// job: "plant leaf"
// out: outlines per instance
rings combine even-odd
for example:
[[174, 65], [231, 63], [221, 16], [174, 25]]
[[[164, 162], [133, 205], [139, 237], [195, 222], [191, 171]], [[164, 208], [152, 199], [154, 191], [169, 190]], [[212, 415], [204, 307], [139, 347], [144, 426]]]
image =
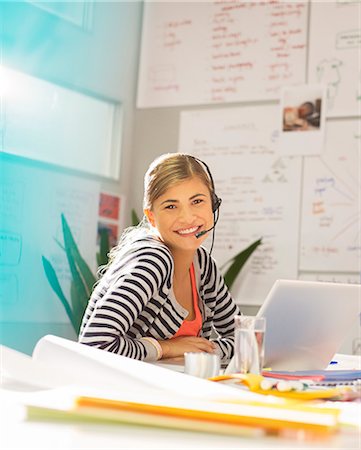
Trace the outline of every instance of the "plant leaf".
[[79, 322], [81, 319], [77, 315], [81, 309], [82, 299], [89, 298], [92, 286], [87, 285], [86, 281], [82, 273], [78, 268], [77, 264], [79, 260], [83, 260], [80, 255], [67, 222], [63, 214], [61, 216], [66, 254], [72, 277], [71, 294], [71, 302], [77, 327]]
[[56, 238], [54, 238], [55, 241], [61, 249], [65, 252], [65, 248], [63, 244]]
[[140, 222], [140, 220], [135, 210], [133, 208], [131, 211], [131, 220], [132, 226], [137, 226]]
[[61, 214], [62, 225], [64, 238], [65, 249], [67, 256], [68, 261], [72, 275], [74, 280], [77, 284], [80, 292], [84, 289], [82, 287], [83, 285], [86, 291], [86, 295], [89, 297], [97, 280], [91, 271], [88, 265], [82, 257], [76, 244], [72, 234], [69, 226], [65, 218], [64, 214]]
[[45, 273], [50, 285], [60, 300], [63, 305], [66, 312], [71, 322], [75, 330], [76, 322], [72, 311], [68, 301], [65, 296], [63, 292], [58, 279], [55, 271], [50, 261], [42, 255], [42, 261]]
[[88, 296], [82, 297], [79, 291], [74, 280], [72, 280], [71, 285], [70, 294], [74, 312], [74, 318], [75, 324], [74, 329], [78, 336], [80, 328], [82, 321], [88, 302]]
[[108, 256], [110, 249], [109, 230], [106, 228], [101, 228], [99, 232], [100, 236], [100, 250], [97, 254], [97, 262], [98, 266], [106, 265], [108, 262]]
[[224, 276], [225, 282], [228, 288], [230, 290], [236, 278], [240, 272], [242, 268], [249, 258], [257, 248], [262, 242], [262, 238], [256, 241], [235, 256], [222, 267], [224, 267], [231, 264]]

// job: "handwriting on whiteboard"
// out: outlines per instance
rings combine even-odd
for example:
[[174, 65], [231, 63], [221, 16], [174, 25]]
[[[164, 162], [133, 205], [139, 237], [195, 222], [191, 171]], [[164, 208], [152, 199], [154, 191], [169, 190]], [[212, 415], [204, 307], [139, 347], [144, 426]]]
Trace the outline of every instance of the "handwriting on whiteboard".
[[[361, 92], [361, 71], [359, 61], [361, 42], [360, 13], [360, 1], [340, 1], [320, 2], [314, 1], [312, 5], [310, 19], [310, 27], [308, 77], [310, 83], [316, 82], [321, 83], [327, 87], [327, 114], [334, 117], [345, 116], [355, 116], [360, 114]], [[322, 26], [322, 33], [319, 32]]]
[[209, 103], [259, 99], [272, 99], [278, 97], [280, 87], [285, 84], [299, 84], [305, 81], [304, 71], [306, 52], [307, 29], [306, 25], [308, 6], [307, 2], [268, 1], [259, 2], [237, 2], [221, 1], [193, 3], [155, 2], [146, 4], [143, 30], [138, 97], [138, 105], [144, 107], [183, 104]]
[[308, 270], [351, 272], [356, 272], [360, 269], [361, 254], [360, 235], [361, 213], [359, 207], [361, 184], [359, 169], [360, 165], [360, 142], [357, 119], [346, 121], [333, 121], [327, 126], [326, 143], [326, 149], [321, 157], [309, 158], [305, 160], [303, 198], [303, 208], [301, 234], [301, 269]]

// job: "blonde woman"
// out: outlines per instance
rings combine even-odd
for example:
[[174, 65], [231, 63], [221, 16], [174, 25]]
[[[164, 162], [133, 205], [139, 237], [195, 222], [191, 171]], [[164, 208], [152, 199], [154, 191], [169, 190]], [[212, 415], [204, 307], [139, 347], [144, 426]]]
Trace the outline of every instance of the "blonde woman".
[[224, 362], [233, 356], [234, 336], [234, 317], [239, 311], [228, 290], [214, 260], [206, 249], [201, 245], [214, 225], [219, 213], [220, 199], [215, 195], [212, 176], [206, 164], [189, 154], [171, 153], [157, 158], [149, 167], [144, 179], [144, 219], [138, 227], [128, 229], [122, 236], [118, 245], [112, 250], [109, 264], [103, 271], [103, 275], [93, 292], [84, 315], [79, 338], [79, 342], [125, 356], [146, 361], [182, 356], [186, 352], [198, 352], [219, 353]]

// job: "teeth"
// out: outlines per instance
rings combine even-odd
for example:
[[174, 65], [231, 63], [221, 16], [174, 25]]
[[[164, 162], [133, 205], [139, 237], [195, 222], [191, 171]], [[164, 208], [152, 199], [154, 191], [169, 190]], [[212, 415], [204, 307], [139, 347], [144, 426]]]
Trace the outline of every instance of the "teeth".
[[195, 232], [198, 228], [199, 227], [194, 227], [190, 228], [182, 230], [178, 230], [178, 233], [183, 235], [188, 234]]

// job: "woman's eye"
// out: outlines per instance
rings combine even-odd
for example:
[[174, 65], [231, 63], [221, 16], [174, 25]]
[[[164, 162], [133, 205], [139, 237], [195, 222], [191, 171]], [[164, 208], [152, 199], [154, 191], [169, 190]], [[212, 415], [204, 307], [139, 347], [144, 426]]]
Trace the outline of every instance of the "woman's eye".
[[168, 205], [164, 208], [167, 209], [175, 209], [175, 205], [170, 204], [172, 205]]
[[203, 202], [203, 199], [196, 199], [192, 202], [195, 204], [198, 204]]

